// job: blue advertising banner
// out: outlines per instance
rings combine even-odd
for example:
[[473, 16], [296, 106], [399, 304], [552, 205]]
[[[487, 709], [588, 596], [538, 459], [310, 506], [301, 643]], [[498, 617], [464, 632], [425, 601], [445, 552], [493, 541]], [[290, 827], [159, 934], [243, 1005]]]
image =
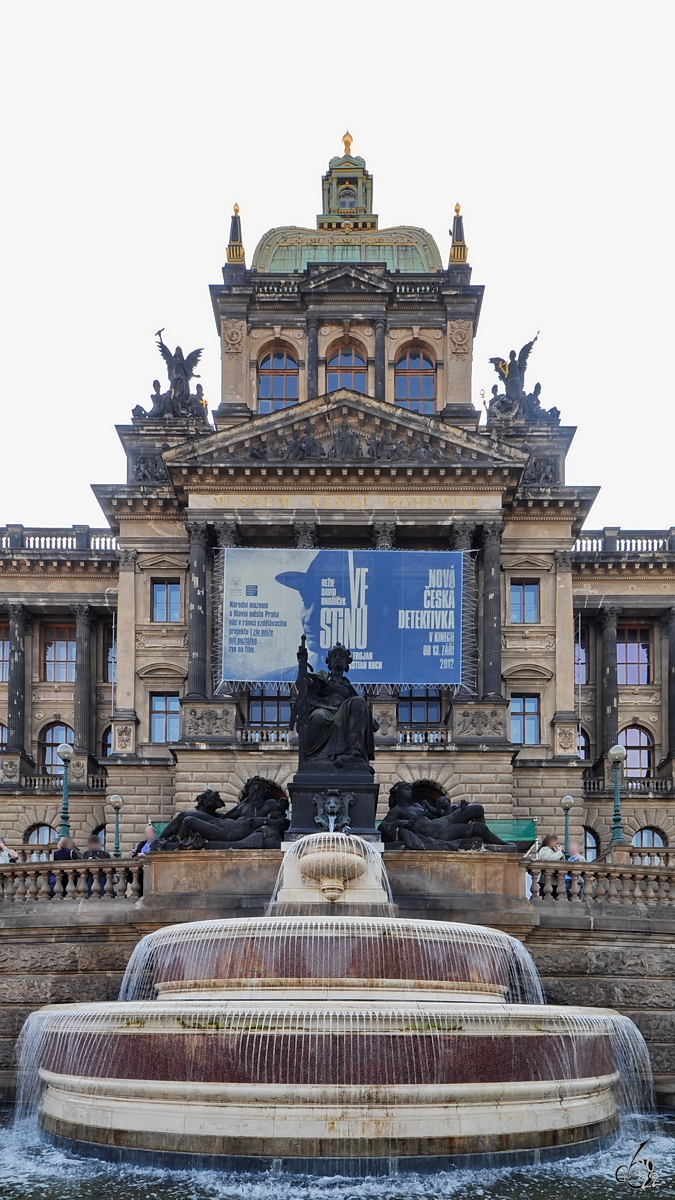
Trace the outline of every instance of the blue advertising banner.
[[448, 685], [461, 683], [463, 555], [459, 552], [359, 550], [286, 550], [230, 548], [224, 551], [223, 642], [222, 678], [227, 681], [294, 681], [297, 673], [297, 651], [302, 633], [306, 634], [309, 663], [315, 670], [324, 669], [326, 653], [338, 640], [352, 652], [350, 679], [356, 683]]

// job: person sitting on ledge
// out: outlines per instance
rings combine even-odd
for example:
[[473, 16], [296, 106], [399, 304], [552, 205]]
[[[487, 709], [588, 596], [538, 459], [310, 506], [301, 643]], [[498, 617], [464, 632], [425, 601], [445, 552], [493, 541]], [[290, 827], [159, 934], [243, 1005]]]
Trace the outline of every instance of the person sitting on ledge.
[[457, 805], [451, 805], [445, 796], [440, 799], [447, 803], [440, 806], [442, 810], [449, 808], [445, 815], [437, 816], [429, 803], [415, 801], [411, 785], [401, 781], [390, 789], [389, 811], [379, 827], [384, 842], [400, 841], [409, 849], [439, 849], [444, 850], [481, 849], [484, 845], [499, 846], [506, 850], [515, 850], [514, 844], [505, 842], [490, 830], [485, 821], [484, 807], [479, 804], [470, 804], [464, 799]]
[[178, 813], [162, 832], [152, 848], [152, 852], [164, 850], [214, 848], [279, 848], [281, 844], [278, 817], [258, 816], [252, 802], [246, 797], [229, 813], [218, 814], [218, 810], [224, 807], [219, 792], [208, 789], [196, 798], [196, 810]]
[[148, 854], [151, 850], [157, 837], [157, 833], [153, 825], [148, 824], [145, 829], [145, 836], [137, 845], [135, 849], [130, 852], [130, 857], [134, 857]]

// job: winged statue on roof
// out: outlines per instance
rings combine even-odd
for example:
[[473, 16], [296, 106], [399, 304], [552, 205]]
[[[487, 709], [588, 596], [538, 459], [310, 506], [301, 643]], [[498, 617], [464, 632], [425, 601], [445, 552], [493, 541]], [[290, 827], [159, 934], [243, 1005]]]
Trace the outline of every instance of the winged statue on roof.
[[489, 422], [496, 420], [535, 422], [544, 419], [558, 421], [560, 416], [558, 408], [543, 409], [540, 402], [541, 385], [537, 383], [532, 393], [527, 394], [525, 390], [525, 375], [530, 354], [539, 334], [523, 346], [518, 354], [512, 349], [508, 360], [498, 357], [493, 357], [489, 360], [494, 367], [504, 388], [504, 392], [500, 395], [498, 385], [492, 387], [492, 398], [487, 409]]
[[528, 358], [539, 335], [538, 332], [534, 339], [524, 345], [517, 356], [515, 350], [511, 350], [508, 361], [498, 357], [492, 357], [489, 361], [493, 364], [500, 379], [504, 385], [506, 398], [511, 401], [516, 402], [520, 401], [525, 394], [524, 381]]
[[156, 332], [157, 346], [165, 362], [170, 385], [167, 391], [161, 392], [161, 383], [157, 380], [153, 381], [152, 407], [149, 413], [139, 406], [134, 409], [132, 415], [137, 418], [147, 417], [155, 419], [177, 418], [189, 416], [201, 421], [208, 421], [208, 411], [201, 384], [197, 384], [194, 396], [190, 391], [190, 382], [192, 378], [199, 378], [196, 371], [204, 348], [198, 348], [185, 356], [179, 344], [172, 353], [162, 340], [163, 328]]

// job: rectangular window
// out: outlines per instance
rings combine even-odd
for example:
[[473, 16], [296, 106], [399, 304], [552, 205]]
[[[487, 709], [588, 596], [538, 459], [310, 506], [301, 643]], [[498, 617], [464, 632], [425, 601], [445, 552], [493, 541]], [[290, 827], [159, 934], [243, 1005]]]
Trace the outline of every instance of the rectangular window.
[[180, 705], [179, 696], [174, 694], [153, 694], [150, 699], [151, 703], [151, 743], [164, 744], [178, 741], [179, 735], [179, 709]]
[[440, 699], [438, 691], [434, 688], [418, 685], [409, 687], [403, 687], [399, 690], [398, 711], [398, 725], [435, 724], [440, 723]]
[[50, 625], [43, 628], [43, 647], [42, 678], [48, 682], [71, 682], [75, 681], [76, 661], [76, 642], [74, 625]]
[[113, 626], [110, 624], [105, 627], [104, 636], [105, 640], [104, 645], [104, 679], [108, 682], [116, 683], [116, 673], [117, 651], [116, 641], [113, 640]]
[[528, 623], [539, 623], [539, 581], [512, 581], [510, 587], [510, 620], [512, 624]]
[[650, 683], [651, 643], [651, 632], [649, 628], [641, 627], [620, 627], [617, 631], [617, 681], [619, 685], [638, 685]]
[[582, 628], [575, 633], [574, 658], [575, 685], [579, 686], [587, 684], [588, 680], [588, 666], [586, 630]]
[[540, 740], [539, 696], [533, 695], [512, 695], [511, 700], [511, 741], [518, 744], [533, 745], [538, 744]]
[[181, 592], [180, 583], [176, 581], [167, 581], [163, 582], [152, 582], [152, 619], [155, 622], [168, 623], [181, 622]]
[[9, 632], [9, 626], [6, 624], [0, 624], [0, 682], [8, 682], [9, 676], [9, 655], [10, 651]]
[[274, 683], [252, 685], [250, 689], [249, 712], [249, 725], [253, 727], [271, 726], [288, 728], [290, 722], [291, 710], [291, 703], [290, 694]]

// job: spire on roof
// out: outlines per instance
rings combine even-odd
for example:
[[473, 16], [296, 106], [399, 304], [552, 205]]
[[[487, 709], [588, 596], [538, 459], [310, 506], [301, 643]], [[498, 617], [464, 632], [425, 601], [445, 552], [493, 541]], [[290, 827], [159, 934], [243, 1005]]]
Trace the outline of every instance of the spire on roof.
[[467, 260], [468, 248], [464, 239], [464, 233], [463, 220], [459, 203], [455, 204], [455, 215], [453, 221], [452, 232], [452, 239], [449, 258], [450, 266], [454, 263], [465, 263]]
[[239, 213], [239, 205], [235, 203], [230, 226], [230, 237], [227, 249], [227, 263], [245, 263], [245, 251], [242, 243], [241, 224]]

